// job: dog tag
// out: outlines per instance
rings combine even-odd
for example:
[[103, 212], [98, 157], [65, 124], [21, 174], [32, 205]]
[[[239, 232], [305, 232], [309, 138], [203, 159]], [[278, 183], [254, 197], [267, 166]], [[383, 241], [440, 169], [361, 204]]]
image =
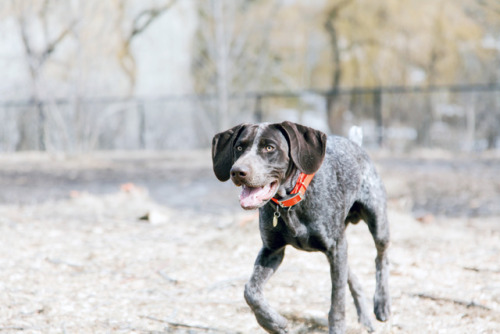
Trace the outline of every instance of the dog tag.
[[280, 216], [280, 214], [277, 210], [275, 213], [274, 211], [273, 222], [273, 227], [276, 227], [278, 223], [278, 219]]

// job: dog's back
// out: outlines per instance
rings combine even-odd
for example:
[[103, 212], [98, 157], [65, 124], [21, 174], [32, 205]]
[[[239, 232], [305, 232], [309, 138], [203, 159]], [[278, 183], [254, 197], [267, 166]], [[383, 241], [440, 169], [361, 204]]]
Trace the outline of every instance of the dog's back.
[[[284, 122], [279, 124], [239, 125], [215, 136], [213, 142], [214, 173], [222, 182], [230, 178], [236, 185], [243, 186], [239, 201], [243, 208], [260, 208], [259, 223], [263, 246], [257, 258], [252, 276], [245, 288], [245, 297], [261, 326], [271, 333], [286, 333], [286, 320], [270, 307], [263, 297], [263, 286], [278, 268], [284, 256], [285, 247], [289, 245], [308, 251], [322, 251], [327, 257], [331, 266], [332, 291], [329, 324], [330, 333], [343, 333], [345, 329], [345, 291], [348, 284], [355, 303], [359, 319], [368, 329], [372, 328], [361, 286], [347, 265], [347, 242], [344, 232], [347, 223], [356, 223], [362, 220], [366, 222], [373, 237], [377, 251], [376, 264], [376, 289], [374, 299], [374, 309], [377, 319], [383, 321], [388, 319], [390, 312], [390, 300], [388, 286], [389, 276], [387, 250], [389, 243], [389, 226], [386, 215], [385, 190], [372, 162], [362, 147], [362, 133], [359, 128], [351, 131], [350, 139], [336, 136], [327, 137], [319, 131], [290, 122]], [[301, 188], [305, 195], [290, 205], [283, 205], [296, 187]], [[302, 181], [304, 176], [311, 180], [308, 188]]]

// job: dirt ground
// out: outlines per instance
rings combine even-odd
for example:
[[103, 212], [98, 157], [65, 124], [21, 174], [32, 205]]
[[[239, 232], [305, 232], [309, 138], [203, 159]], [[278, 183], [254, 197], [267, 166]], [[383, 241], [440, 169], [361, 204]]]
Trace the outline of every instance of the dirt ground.
[[[0, 156], [0, 333], [263, 333], [243, 299], [243, 289], [261, 245], [255, 213], [239, 209], [236, 188], [227, 183], [219, 183], [212, 174], [209, 152], [169, 153], [102, 153], [90, 155], [65, 156], [28, 153]], [[496, 154], [457, 156], [442, 152], [423, 152], [410, 156], [394, 157], [387, 153], [373, 154], [388, 189], [392, 242], [390, 254], [391, 269], [392, 319], [386, 323], [374, 322], [377, 333], [500, 333], [500, 156]], [[325, 325], [329, 307], [330, 283], [328, 263], [322, 254], [301, 252], [289, 247], [283, 264], [268, 284], [265, 292], [271, 304], [290, 320], [291, 333], [328, 333]], [[348, 228], [350, 266], [360, 279], [369, 297], [374, 291], [374, 247], [366, 226], [362, 223]], [[352, 299], [347, 297], [347, 333], [366, 333], [357, 321]], [[150, 220], [138, 219], [149, 213]]]

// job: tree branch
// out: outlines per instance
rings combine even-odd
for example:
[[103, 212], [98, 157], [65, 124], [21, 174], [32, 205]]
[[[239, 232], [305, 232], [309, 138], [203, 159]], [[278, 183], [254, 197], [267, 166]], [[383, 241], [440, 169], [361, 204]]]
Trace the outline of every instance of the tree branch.
[[345, 7], [353, 2], [353, 0], [345, 0], [340, 2], [331, 8], [328, 12], [327, 17], [327, 21], [331, 21], [337, 18], [339, 12]]
[[76, 23], [76, 21], [73, 21], [69, 26], [60, 32], [60, 33], [53, 41], [49, 42], [47, 46], [40, 56], [40, 64], [43, 64], [54, 51], [57, 46], [61, 43], [72, 30], [74, 26]]
[[142, 318], [167, 324], [170, 327], [177, 328], [192, 329], [206, 331], [223, 333], [230, 334], [241, 334], [241, 332], [237, 332], [225, 330], [223, 329], [204, 326], [195, 325], [191, 325], [187, 324], [174, 322], [166, 320], [160, 319], [150, 316], [139, 316]]
[[455, 304], [467, 307], [468, 308], [472, 307], [479, 308], [484, 310], [493, 311], [490, 307], [479, 304], [473, 301], [467, 301], [456, 299], [440, 297], [424, 293], [419, 293], [417, 294], [410, 294], [410, 296], [415, 297], [421, 298], [422, 299], [426, 299], [434, 301], [441, 301]]
[[33, 51], [30, 44], [28, 36], [26, 30], [26, 23], [24, 17], [24, 15], [19, 15], [17, 19], [18, 19], [18, 23], [20, 28], [21, 36], [23, 44], [25, 51], [29, 58], [33, 56]]
[[130, 41], [136, 36], [140, 34], [145, 31], [154, 20], [163, 14], [175, 4], [177, 0], [171, 0], [168, 3], [158, 8], [148, 9], [144, 10], [135, 17], [133, 21], [133, 25], [132, 30], [129, 37], [128, 36], [128, 41]]

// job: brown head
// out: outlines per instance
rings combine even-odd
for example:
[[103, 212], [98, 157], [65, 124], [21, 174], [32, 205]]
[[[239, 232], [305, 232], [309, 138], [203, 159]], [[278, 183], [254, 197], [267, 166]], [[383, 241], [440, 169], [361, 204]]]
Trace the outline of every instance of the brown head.
[[326, 135], [320, 131], [291, 122], [270, 124], [241, 124], [214, 136], [212, 144], [212, 151], [213, 167], [215, 174], [220, 181], [226, 181], [230, 178], [236, 186], [242, 186], [242, 191], [240, 195], [240, 204], [245, 209], [255, 209], [265, 205], [297, 170], [307, 174], [315, 173], [321, 165], [325, 155], [326, 145]]

